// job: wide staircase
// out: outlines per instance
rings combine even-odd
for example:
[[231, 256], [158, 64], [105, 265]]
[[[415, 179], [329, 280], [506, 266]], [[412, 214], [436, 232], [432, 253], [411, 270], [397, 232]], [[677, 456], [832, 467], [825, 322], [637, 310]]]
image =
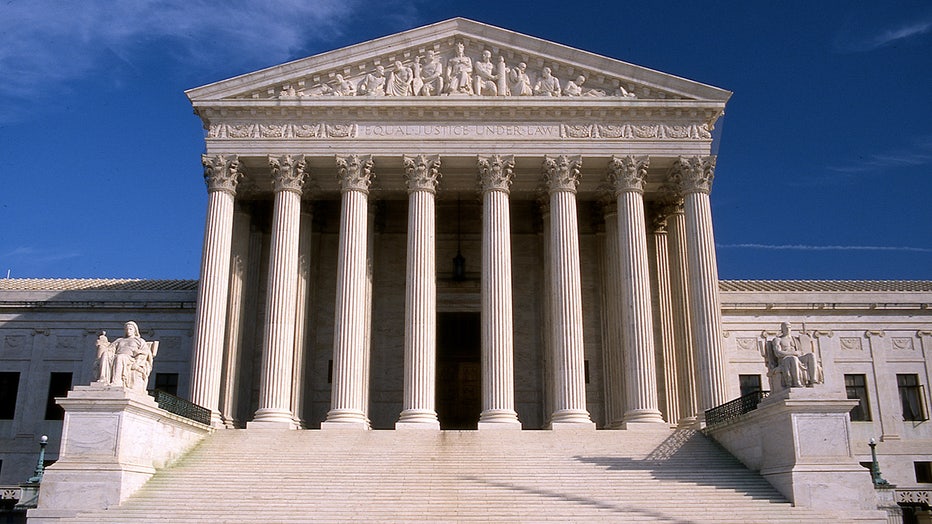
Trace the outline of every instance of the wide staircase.
[[773, 523], [846, 522], [850, 519], [794, 507], [761, 477], [750, 471], [702, 435], [692, 431], [442, 431], [298, 431], [292, 430], [219, 430], [174, 465], [158, 472], [143, 488], [119, 507], [80, 515], [68, 522], [211, 522], [425, 522], [564, 522]]

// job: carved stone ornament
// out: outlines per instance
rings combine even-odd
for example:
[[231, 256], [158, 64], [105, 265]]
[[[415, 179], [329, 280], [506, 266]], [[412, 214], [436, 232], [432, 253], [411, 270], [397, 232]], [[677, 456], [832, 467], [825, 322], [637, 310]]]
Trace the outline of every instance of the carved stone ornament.
[[680, 157], [674, 164], [671, 176], [671, 181], [678, 185], [682, 194], [696, 193], [699, 192], [709, 194], [713, 180], [716, 161], [716, 156], [692, 156], [690, 157]]
[[667, 224], [668, 215], [664, 206], [657, 204], [653, 204], [648, 206], [646, 215], [648, 231], [653, 234], [666, 234], [668, 223]]
[[608, 177], [616, 194], [624, 192], [632, 192], [643, 193], [644, 183], [649, 165], [649, 156], [644, 156], [636, 157], [630, 155], [622, 157], [613, 156], [610, 160], [608, 166]]
[[683, 196], [680, 192], [680, 187], [674, 184], [667, 183], [662, 185], [659, 190], [660, 197], [658, 201], [667, 208], [666, 211], [668, 215], [684, 213], [684, 201]]
[[341, 183], [341, 187], [342, 191], [361, 191], [367, 193], [373, 177], [372, 170], [374, 163], [370, 155], [350, 155], [346, 156], [337, 156], [336, 161], [338, 169], [338, 176]]
[[304, 156], [283, 155], [278, 157], [274, 157], [270, 155], [268, 158], [273, 180], [273, 188], [275, 192], [284, 191], [290, 191], [300, 193], [308, 175]]
[[216, 191], [223, 191], [235, 196], [237, 183], [245, 174], [243, 171], [237, 155], [219, 155], [211, 156], [204, 154], [202, 157], [202, 163], [204, 167], [204, 178], [209, 192]]
[[578, 155], [574, 156], [561, 155], [557, 157], [552, 157], [546, 154], [542, 167], [545, 179], [549, 192], [564, 191], [570, 191], [575, 193], [579, 182], [580, 172], [582, 161], [582, 157]]
[[493, 155], [489, 156], [478, 156], [479, 183], [482, 192], [489, 191], [501, 191], [508, 193], [512, 184], [515, 164], [513, 155]]
[[406, 185], [409, 192], [420, 191], [427, 191], [435, 193], [441, 177], [440, 167], [441, 163], [439, 155], [428, 156], [424, 155], [410, 156], [404, 154], [403, 159]]

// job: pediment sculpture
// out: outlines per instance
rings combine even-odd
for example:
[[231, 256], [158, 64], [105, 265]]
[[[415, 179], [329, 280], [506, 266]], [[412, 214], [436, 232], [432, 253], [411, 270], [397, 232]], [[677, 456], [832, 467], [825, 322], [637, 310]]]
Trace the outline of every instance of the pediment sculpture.
[[140, 336], [138, 325], [133, 321], [129, 321], [124, 324], [124, 336], [110, 342], [104, 330], [100, 332], [96, 340], [97, 356], [95, 363], [95, 371], [97, 375], [97, 382], [145, 392], [147, 386], [153, 363], [158, 351], [158, 341], [146, 341]]
[[765, 342], [763, 354], [768, 370], [771, 391], [776, 392], [793, 387], [811, 387], [824, 382], [821, 360], [815, 350], [815, 346], [812, 338], [805, 330], [794, 336], [791, 331], [791, 326], [789, 322], [782, 322], [780, 333], [775, 337]]
[[445, 59], [433, 49], [427, 49], [424, 54], [403, 60], [386, 61], [387, 66], [377, 65], [354, 79], [340, 73], [333, 74], [331, 79], [306, 88], [296, 88], [294, 84], [283, 84], [277, 96], [281, 99], [327, 96], [488, 96], [613, 97], [636, 98], [635, 94], [618, 85], [612, 92], [585, 86], [586, 76], [579, 73], [564, 81], [556, 76], [552, 67], [546, 65], [531, 71], [524, 60], [507, 66], [504, 56], [498, 56], [494, 62], [492, 52], [484, 49], [475, 56], [469, 55], [463, 42], [455, 42], [453, 55]]

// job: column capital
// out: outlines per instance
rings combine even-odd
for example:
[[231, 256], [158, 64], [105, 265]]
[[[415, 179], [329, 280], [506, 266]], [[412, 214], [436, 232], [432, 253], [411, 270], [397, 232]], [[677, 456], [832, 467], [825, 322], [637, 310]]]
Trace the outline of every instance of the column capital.
[[674, 163], [671, 175], [671, 182], [677, 186], [681, 194], [700, 193], [704, 193], [708, 194], [711, 190], [716, 160], [716, 156], [691, 156], [689, 157], [679, 157]]
[[572, 156], [562, 155], [555, 157], [546, 154], [542, 166], [542, 169], [549, 193], [560, 192], [571, 192], [575, 193], [579, 182], [582, 159], [580, 155]]
[[341, 192], [352, 191], [360, 191], [367, 194], [373, 177], [372, 169], [374, 164], [371, 155], [354, 155], [336, 156], [336, 161], [338, 169], [338, 175], [341, 185]]
[[682, 194], [678, 185], [671, 183], [664, 183], [659, 189], [660, 198], [657, 201], [658, 205], [663, 206], [667, 215], [680, 214], [684, 214], [684, 199]]
[[308, 175], [305, 159], [304, 155], [297, 156], [289, 155], [276, 156], [269, 155], [268, 159], [272, 175], [274, 192], [289, 191], [301, 194], [303, 187]]
[[490, 155], [488, 156], [478, 155], [477, 160], [480, 187], [482, 192], [491, 191], [501, 191], [509, 193], [513, 178], [513, 173], [515, 164], [513, 155]]
[[427, 191], [431, 193], [435, 193], [441, 177], [440, 167], [441, 165], [441, 160], [439, 155], [427, 156], [422, 154], [415, 156], [404, 155], [403, 160], [405, 172], [405, 180], [407, 188], [409, 192], [422, 191]]
[[231, 195], [235, 196], [237, 183], [245, 175], [241, 164], [237, 155], [217, 155], [211, 156], [203, 153], [202, 158], [202, 164], [204, 167], [204, 178], [209, 192], [220, 191], [225, 192]]
[[645, 212], [647, 223], [647, 230], [652, 234], [666, 234], [668, 225], [667, 220], [669, 216], [668, 209], [667, 207], [660, 203], [653, 203], [649, 206], [646, 206]]
[[636, 157], [632, 155], [628, 155], [623, 157], [613, 156], [610, 160], [608, 166], [608, 178], [616, 195], [623, 192], [635, 192], [643, 194], [644, 182], [646, 177], [649, 164], [649, 156], [644, 156]]

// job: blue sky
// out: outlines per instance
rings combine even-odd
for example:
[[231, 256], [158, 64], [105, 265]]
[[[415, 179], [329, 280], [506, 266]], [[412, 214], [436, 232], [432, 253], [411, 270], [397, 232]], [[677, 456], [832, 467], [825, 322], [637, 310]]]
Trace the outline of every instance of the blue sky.
[[200, 162], [204, 133], [182, 91], [237, 75], [459, 15], [734, 91], [724, 119], [712, 200], [720, 277], [730, 279], [932, 279], [932, 2], [785, 1], [781, 2], [628, 2], [382, 1], [323, 0], [319, 1], [93, 0], [5, 0], [0, 11], [0, 277], [39, 278], [198, 278], [206, 199]]

